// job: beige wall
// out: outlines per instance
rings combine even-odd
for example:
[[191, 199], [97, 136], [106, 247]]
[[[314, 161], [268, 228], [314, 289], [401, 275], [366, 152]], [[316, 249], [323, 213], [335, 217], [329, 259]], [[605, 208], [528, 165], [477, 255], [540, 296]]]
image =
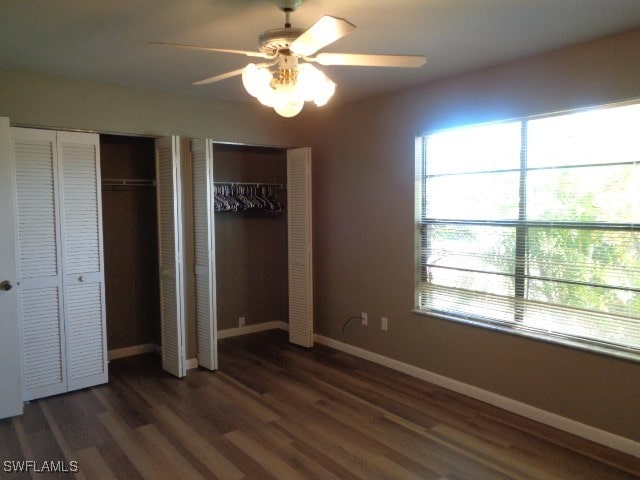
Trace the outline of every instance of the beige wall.
[[[317, 333], [385, 355], [640, 442], [640, 364], [414, 314], [414, 136], [421, 132], [444, 127], [555, 111], [640, 97], [640, 35], [638, 31], [435, 82], [423, 87], [338, 108], [324, 116], [313, 145], [315, 310]], [[344, 320], [365, 310], [369, 316], [368, 328], [353, 322], [341, 335]], [[389, 332], [380, 330], [380, 316], [389, 317]]]

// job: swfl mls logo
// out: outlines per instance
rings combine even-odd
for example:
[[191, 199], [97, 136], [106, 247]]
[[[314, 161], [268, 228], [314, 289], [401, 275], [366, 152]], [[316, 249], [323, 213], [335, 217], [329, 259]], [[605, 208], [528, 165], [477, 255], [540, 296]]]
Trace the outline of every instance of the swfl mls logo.
[[38, 462], [34, 460], [21, 460], [17, 461], [5, 460], [3, 464], [3, 471], [7, 473], [28, 472], [42, 473], [46, 472], [69, 473], [77, 473], [79, 470], [78, 461], [70, 461], [68, 464], [64, 461], [46, 461]]

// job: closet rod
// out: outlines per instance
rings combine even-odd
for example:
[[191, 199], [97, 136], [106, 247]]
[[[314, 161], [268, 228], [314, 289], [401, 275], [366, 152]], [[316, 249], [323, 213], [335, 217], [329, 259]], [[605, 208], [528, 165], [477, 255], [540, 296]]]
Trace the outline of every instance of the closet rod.
[[282, 189], [286, 189], [286, 185], [282, 184], [272, 183], [267, 183], [259, 182], [261, 183], [243, 182], [214, 182], [214, 185], [243, 186], [255, 186], [276, 187]]
[[155, 186], [156, 184], [155, 180], [149, 179], [128, 179], [124, 178], [120, 179], [108, 178], [104, 178], [101, 183], [104, 186]]

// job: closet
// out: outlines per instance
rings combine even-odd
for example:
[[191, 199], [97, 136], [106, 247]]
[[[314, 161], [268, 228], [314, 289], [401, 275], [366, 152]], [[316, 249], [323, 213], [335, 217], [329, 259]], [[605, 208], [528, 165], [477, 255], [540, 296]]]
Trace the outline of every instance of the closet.
[[[246, 207], [224, 208], [224, 195], [215, 214], [215, 255], [217, 286], [217, 323], [219, 331], [239, 327], [242, 321], [246, 325], [288, 320], [290, 341], [308, 347], [313, 345], [312, 325], [313, 319], [311, 237], [311, 165], [310, 150], [305, 148], [292, 150], [213, 143], [213, 169], [216, 188], [232, 193], [234, 188], [240, 192], [237, 201], [247, 203]], [[256, 188], [265, 193], [267, 202], [272, 195], [276, 205], [252, 208], [252, 201], [246, 194]]]
[[[275, 198], [283, 207], [276, 211], [266, 208], [248, 208], [243, 205], [235, 209], [225, 209], [224, 204], [217, 206], [215, 214], [215, 234], [217, 289], [217, 321], [219, 331], [239, 327], [239, 319], [243, 318], [246, 325], [277, 321], [288, 321], [287, 223], [286, 180], [286, 150], [280, 149], [218, 144], [213, 144], [213, 166], [216, 188], [222, 191], [217, 197], [223, 201], [226, 197], [233, 201], [233, 190], [258, 186], [272, 189]], [[225, 197], [224, 190], [230, 192]]]
[[13, 128], [12, 133], [15, 163], [17, 275], [19, 288], [18, 311], [22, 329], [23, 399], [28, 400], [107, 382], [108, 378], [106, 341], [103, 256], [98, 134]]
[[100, 135], [101, 174], [105, 277], [107, 342], [110, 358], [152, 351], [160, 342], [158, 258], [155, 157], [153, 138], [115, 135]]

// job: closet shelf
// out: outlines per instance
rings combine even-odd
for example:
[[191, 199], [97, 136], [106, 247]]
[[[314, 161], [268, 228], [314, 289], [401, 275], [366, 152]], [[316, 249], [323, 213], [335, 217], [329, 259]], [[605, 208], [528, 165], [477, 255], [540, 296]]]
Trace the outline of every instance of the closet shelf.
[[120, 178], [116, 179], [112, 178], [104, 178], [101, 183], [104, 186], [156, 186], [156, 181], [152, 179], [134, 179]]

